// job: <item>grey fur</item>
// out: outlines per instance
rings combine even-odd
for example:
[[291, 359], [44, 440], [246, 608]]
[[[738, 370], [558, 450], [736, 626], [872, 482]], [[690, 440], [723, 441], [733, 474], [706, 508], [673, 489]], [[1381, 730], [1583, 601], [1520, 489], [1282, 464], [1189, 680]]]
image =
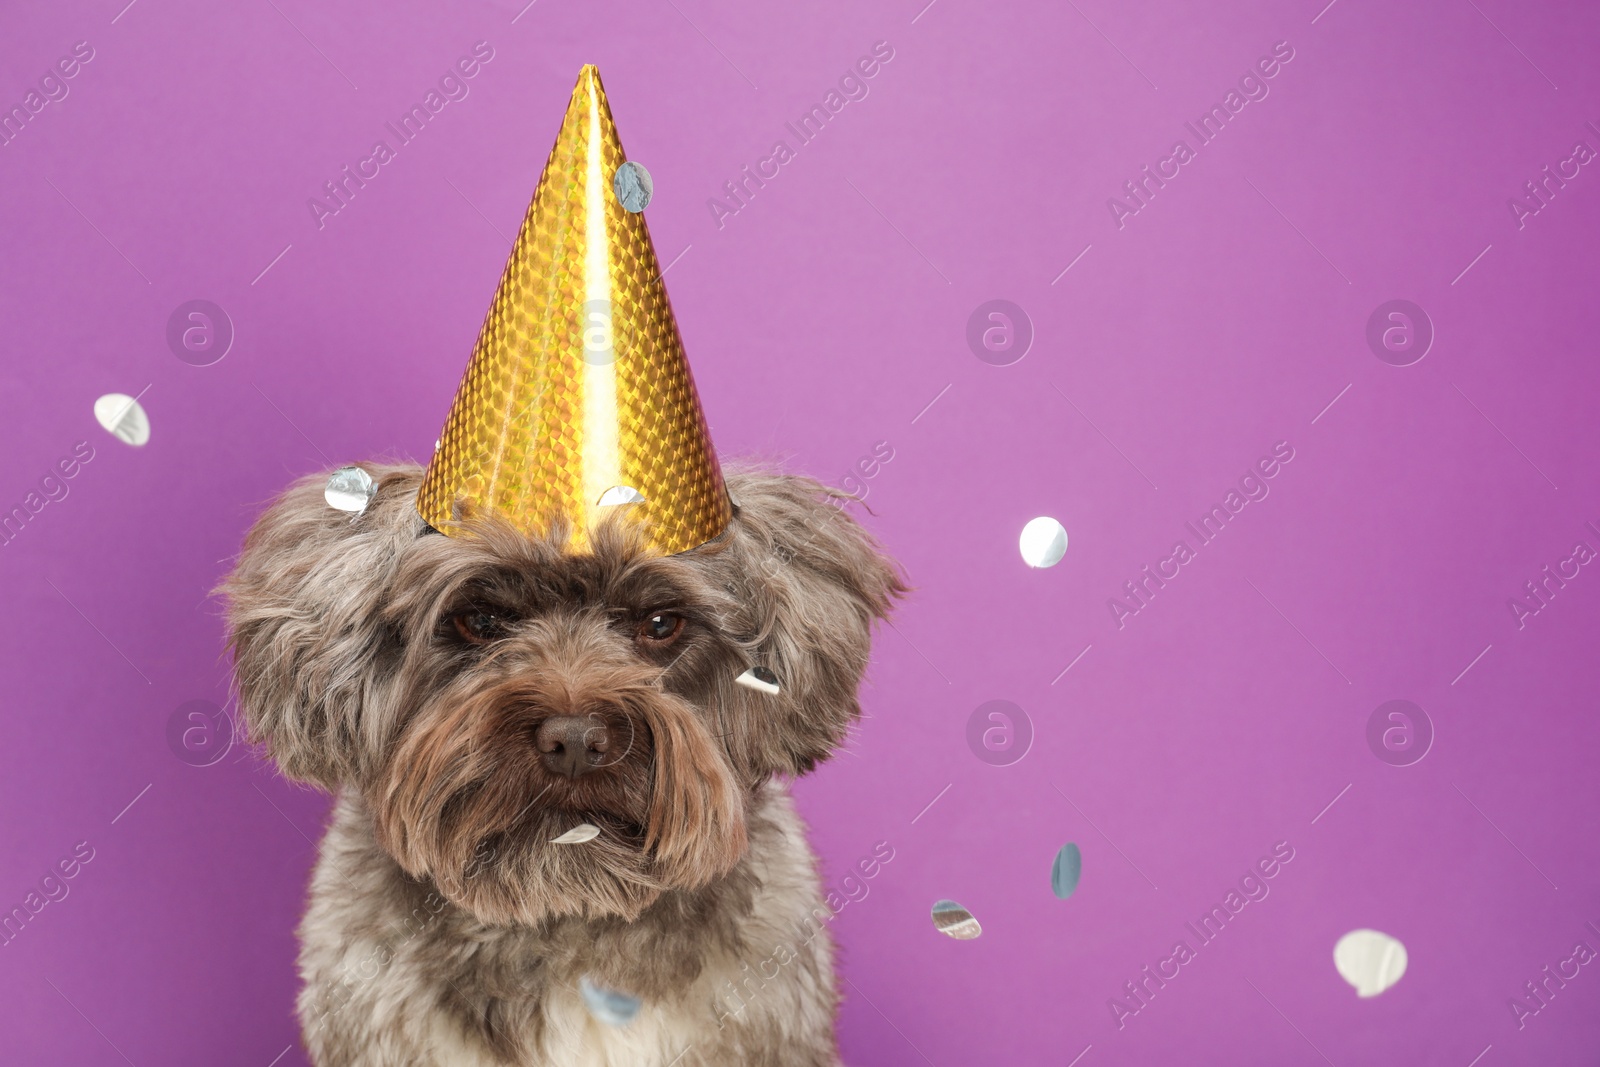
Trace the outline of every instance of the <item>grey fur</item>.
[[[249, 731], [287, 775], [339, 794], [302, 925], [300, 1017], [307, 1048], [318, 1067], [418, 1064], [834, 1064], [835, 985], [816, 868], [783, 782], [830, 756], [860, 712], [856, 694], [869, 654], [871, 626], [907, 588], [877, 543], [812, 479], [751, 469], [727, 471], [737, 511], [729, 530], [705, 546], [668, 558], [647, 555], [623, 508], [594, 534], [592, 551], [569, 555], [563, 525], [531, 538], [488, 516], [447, 537], [428, 531], [414, 511], [419, 467], [369, 467], [380, 487], [369, 508], [355, 519], [323, 503], [324, 474], [300, 480], [256, 523], [224, 591], [242, 713]], [[549, 773], [529, 739], [544, 717], [564, 713], [592, 715], [618, 743], [604, 771], [569, 779]], [[633, 1022], [613, 1028], [586, 1014], [578, 987], [582, 978], [643, 1000]], [[636, 619], [670, 607], [690, 620], [670, 650], [633, 637]], [[486, 646], [461, 640], [448, 619], [465, 610], [501, 619], [500, 639]], [[733, 679], [754, 664], [777, 674], [777, 696], [738, 686]], [[602, 828], [587, 844], [555, 845], [552, 839], [582, 820]]]

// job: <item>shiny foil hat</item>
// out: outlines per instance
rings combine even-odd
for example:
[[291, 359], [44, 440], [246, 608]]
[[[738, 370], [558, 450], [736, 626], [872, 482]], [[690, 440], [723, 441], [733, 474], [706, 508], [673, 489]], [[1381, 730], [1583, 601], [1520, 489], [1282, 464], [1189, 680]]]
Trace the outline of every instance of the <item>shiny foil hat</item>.
[[571, 550], [585, 548], [591, 527], [619, 508], [639, 522], [653, 551], [669, 555], [701, 545], [726, 529], [732, 509], [641, 210], [650, 190], [648, 173], [626, 162], [596, 67], [586, 64], [579, 75], [564, 121], [532, 199], [418, 496], [416, 507], [425, 521], [446, 534], [459, 535], [455, 522], [492, 508], [529, 535], [541, 535], [558, 512], [572, 520]]

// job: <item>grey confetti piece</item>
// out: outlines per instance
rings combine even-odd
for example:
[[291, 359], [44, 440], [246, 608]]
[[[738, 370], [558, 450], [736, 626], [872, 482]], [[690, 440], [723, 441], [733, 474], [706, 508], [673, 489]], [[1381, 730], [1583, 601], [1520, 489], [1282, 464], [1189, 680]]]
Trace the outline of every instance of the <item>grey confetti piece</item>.
[[598, 985], [587, 976], [580, 978], [580, 990], [588, 1010], [594, 1018], [605, 1024], [618, 1027], [627, 1025], [639, 1012], [641, 1005], [639, 998]]
[[1068, 843], [1061, 848], [1056, 857], [1051, 871], [1051, 884], [1054, 895], [1059, 899], [1065, 900], [1072, 896], [1077, 887], [1081, 876], [1082, 860], [1081, 851], [1075, 843]]
[[619, 166], [613, 182], [614, 191], [619, 201], [628, 212], [637, 214], [645, 210], [653, 195], [653, 181], [647, 169], [640, 164], [632, 161], [627, 161]]

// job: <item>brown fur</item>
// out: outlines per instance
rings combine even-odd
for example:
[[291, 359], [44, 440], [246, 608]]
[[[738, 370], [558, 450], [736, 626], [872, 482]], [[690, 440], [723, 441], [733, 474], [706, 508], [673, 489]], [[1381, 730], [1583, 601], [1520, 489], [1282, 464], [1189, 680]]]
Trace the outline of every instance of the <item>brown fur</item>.
[[[574, 555], [559, 521], [542, 537], [527, 537], [492, 515], [475, 518], [448, 537], [429, 530], [414, 511], [418, 467], [369, 467], [380, 488], [366, 512], [352, 518], [323, 502], [324, 474], [300, 480], [257, 523], [224, 587], [241, 709], [250, 734], [289, 776], [341, 794], [302, 930], [302, 1021], [317, 1064], [650, 1062], [640, 1041], [670, 1060], [684, 1040], [705, 1063], [832, 1063], [832, 981], [824, 935], [780, 976], [786, 991], [730, 1028], [706, 982], [771, 946], [747, 943], [747, 932], [809, 921], [818, 904], [813, 865], [780, 783], [829, 757], [859, 714], [857, 691], [869, 654], [871, 625], [906, 588], [882, 550], [816, 481], [746, 469], [727, 475], [737, 511], [730, 528], [707, 545], [669, 558], [649, 555], [621, 509]], [[550, 771], [533, 741], [544, 720], [570, 713], [598, 724], [611, 740], [602, 769], [572, 779]], [[576, 978], [595, 974], [645, 1001], [653, 1021], [579, 1034], [564, 1008]], [[337, 1013], [325, 1006], [360, 945], [382, 949], [383, 965]], [[633, 638], [638, 619], [667, 608], [689, 620], [670, 649], [645, 648]], [[474, 609], [509, 620], [503, 637], [487, 646], [464, 642], [448, 619]], [[782, 690], [771, 696], [733, 681], [755, 664], [774, 671]], [[427, 899], [425, 933], [395, 944], [395, 929]], [[599, 838], [576, 846], [550, 843], [580, 821], [601, 827]], [[611, 940], [632, 950], [621, 962], [597, 951]], [[390, 1018], [398, 1001], [430, 1017]]]

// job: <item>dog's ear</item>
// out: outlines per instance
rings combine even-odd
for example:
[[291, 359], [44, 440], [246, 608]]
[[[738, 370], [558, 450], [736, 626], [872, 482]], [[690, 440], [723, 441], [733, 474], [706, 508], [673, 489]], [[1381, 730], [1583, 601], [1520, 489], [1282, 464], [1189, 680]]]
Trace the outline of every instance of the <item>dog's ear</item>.
[[363, 710], [387, 684], [402, 652], [397, 635], [385, 630], [378, 608], [403, 548], [423, 527], [412, 506], [421, 475], [419, 467], [366, 467], [378, 482], [377, 495], [358, 516], [333, 508], [324, 497], [328, 474], [311, 475], [295, 483], [253, 525], [234, 570], [216, 590], [227, 597], [226, 620], [240, 707], [251, 742], [261, 743], [287, 776], [332, 790], [356, 776], [365, 746], [357, 744], [360, 733], [378, 728], [363, 721]]
[[872, 622], [888, 617], [893, 599], [909, 591], [897, 568], [876, 541], [844, 508], [852, 499], [806, 476], [730, 469], [726, 482], [737, 507], [725, 548], [716, 554], [723, 584], [739, 600], [737, 634], [753, 666], [765, 668], [777, 677], [777, 694], [718, 678], [716, 705], [724, 718], [718, 728], [739, 764], [754, 778], [773, 773], [802, 774], [832, 753], [860, 712], [857, 692], [869, 659]]

